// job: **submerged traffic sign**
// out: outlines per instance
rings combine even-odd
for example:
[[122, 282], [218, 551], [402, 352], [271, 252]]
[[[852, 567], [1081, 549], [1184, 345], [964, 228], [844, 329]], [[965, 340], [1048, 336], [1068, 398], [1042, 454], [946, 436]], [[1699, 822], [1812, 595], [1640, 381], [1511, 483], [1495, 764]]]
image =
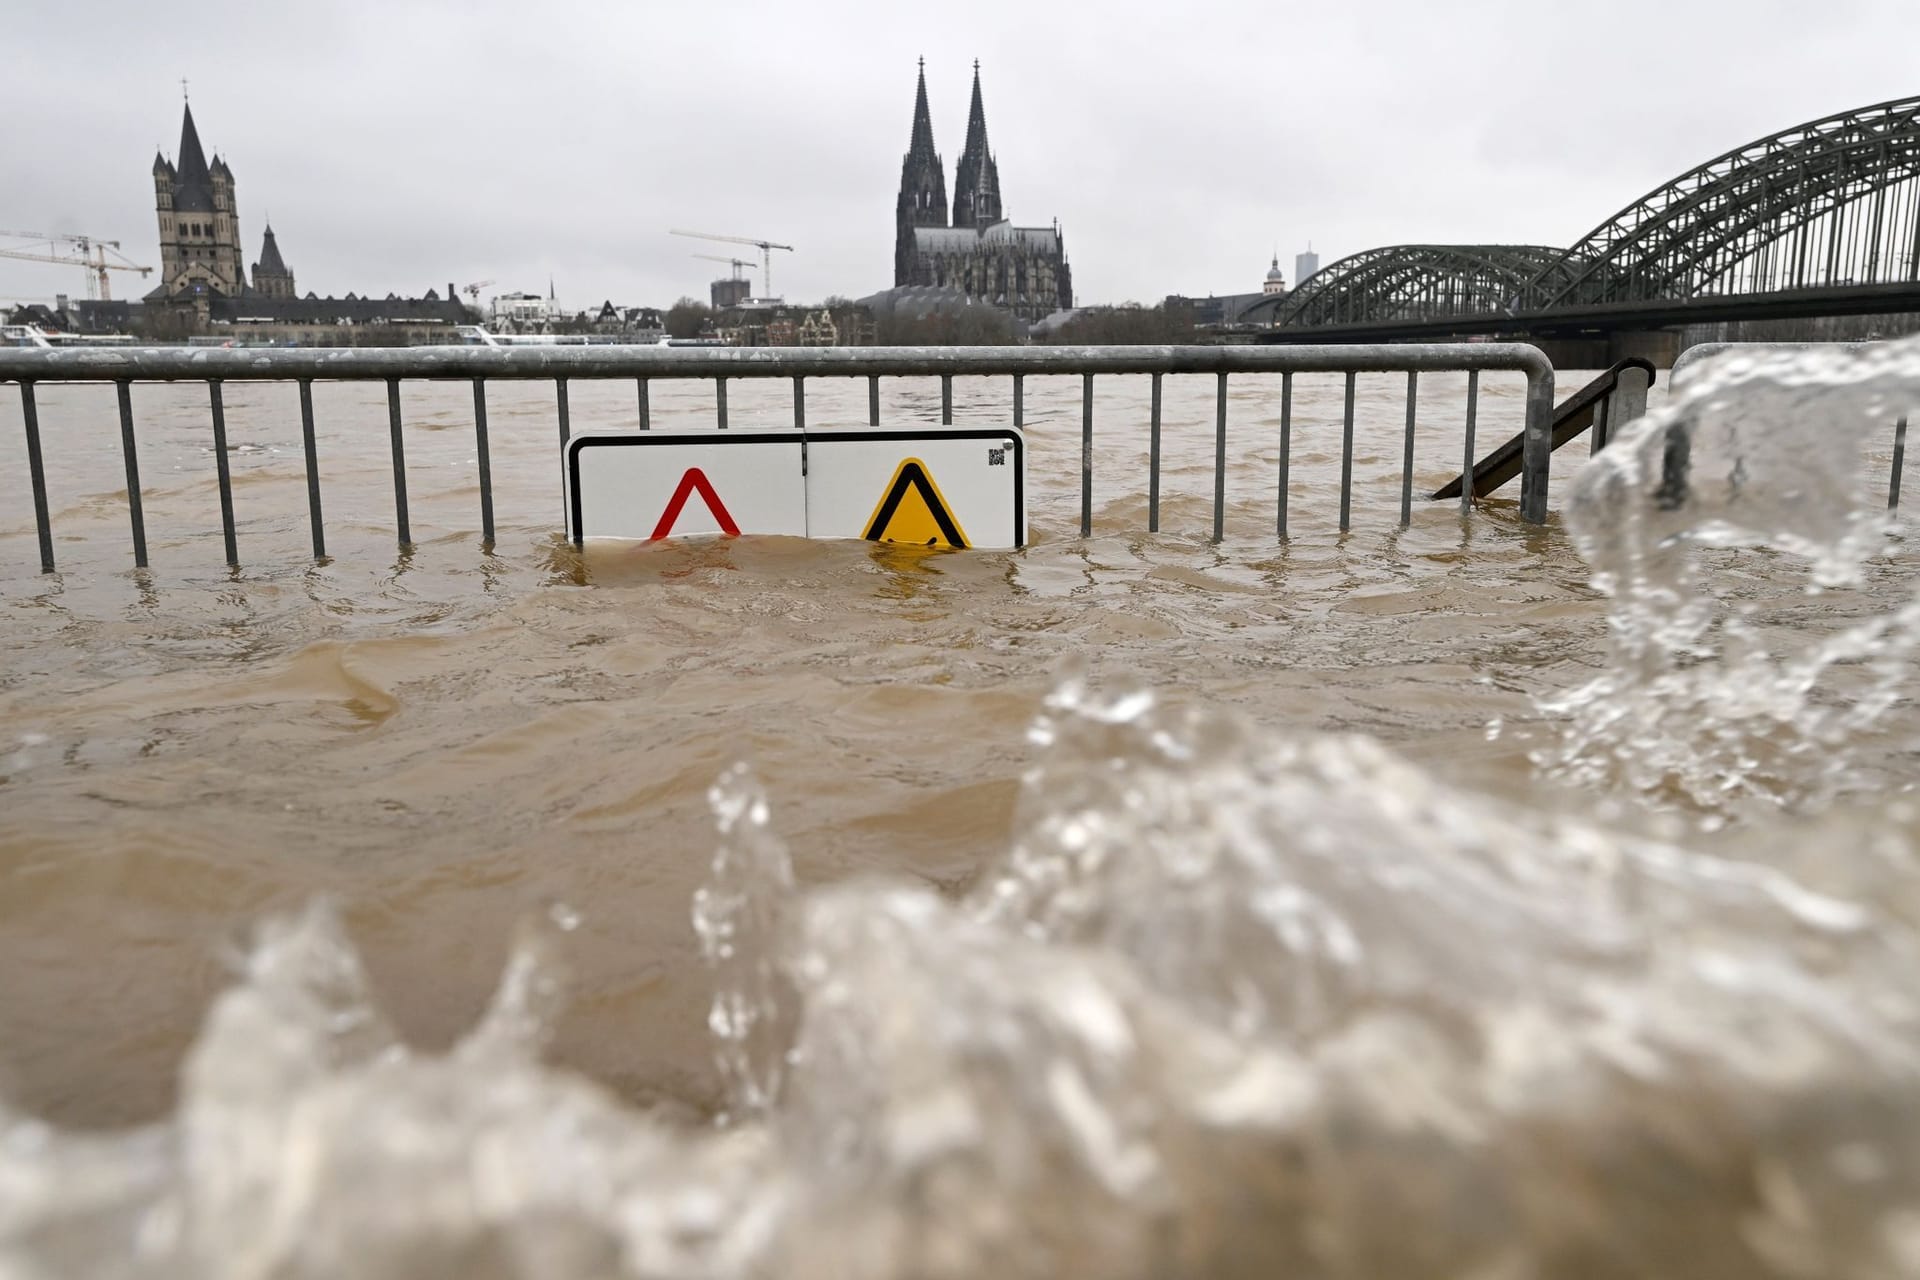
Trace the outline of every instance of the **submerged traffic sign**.
[[576, 542], [589, 538], [655, 539], [688, 535], [773, 533], [822, 538], [854, 538], [933, 547], [1014, 548], [1026, 542], [1024, 437], [1010, 428], [878, 429], [865, 430], [665, 433], [575, 436], [566, 448], [569, 532]]

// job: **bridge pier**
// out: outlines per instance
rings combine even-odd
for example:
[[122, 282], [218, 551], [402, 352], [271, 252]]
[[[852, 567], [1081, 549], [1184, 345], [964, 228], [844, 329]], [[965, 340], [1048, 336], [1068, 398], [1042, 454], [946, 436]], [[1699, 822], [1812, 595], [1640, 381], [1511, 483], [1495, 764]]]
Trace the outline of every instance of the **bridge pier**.
[[1681, 332], [1675, 328], [1639, 331], [1625, 330], [1611, 332], [1565, 336], [1528, 335], [1524, 339], [1540, 347], [1557, 370], [1581, 370], [1609, 368], [1623, 359], [1645, 359], [1659, 369], [1670, 368], [1681, 350]]

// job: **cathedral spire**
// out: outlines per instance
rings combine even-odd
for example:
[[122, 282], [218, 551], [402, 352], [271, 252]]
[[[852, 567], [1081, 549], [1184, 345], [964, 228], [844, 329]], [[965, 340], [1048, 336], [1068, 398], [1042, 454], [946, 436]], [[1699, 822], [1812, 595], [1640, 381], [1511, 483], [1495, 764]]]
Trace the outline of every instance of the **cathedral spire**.
[[957, 169], [953, 220], [954, 226], [989, 226], [1003, 218], [996, 163], [989, 149], [978, 63], [975, 59], [973, 85], [965, 147]]
[[924, 56], [919, 61], [919, 68], [916, 98], [909, 150], [910, 157], [936, 156], [927, 94], [924, 70]]
[[910, 279], [911, 264], [915, 259], [916, 228], [948, 226], [948, 204], [943, 162], [935, 149], [922, 57], [919, 67], [914, 114], [909, 149], [903, 158], [901, 182], [896, 207], [896, 259], [895, 284], [928, 283]]

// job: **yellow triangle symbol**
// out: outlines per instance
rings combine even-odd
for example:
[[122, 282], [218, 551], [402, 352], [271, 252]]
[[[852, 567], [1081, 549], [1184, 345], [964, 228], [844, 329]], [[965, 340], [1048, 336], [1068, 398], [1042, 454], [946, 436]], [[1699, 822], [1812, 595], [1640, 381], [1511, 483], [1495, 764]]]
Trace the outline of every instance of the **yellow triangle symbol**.
[[968, 545], [964, 533], [920, 459], [908, 458], [900, 464], [869, 521], [863, 537], [867, 540], [924, 546], [964, 548]]

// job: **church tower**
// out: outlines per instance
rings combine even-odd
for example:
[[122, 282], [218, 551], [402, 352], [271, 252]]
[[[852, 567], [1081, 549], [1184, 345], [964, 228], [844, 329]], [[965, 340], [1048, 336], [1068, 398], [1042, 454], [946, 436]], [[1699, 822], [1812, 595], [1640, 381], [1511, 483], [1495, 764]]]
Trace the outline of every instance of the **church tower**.
[[265, 298], [291, 299], [296, 296], [294, 275], [281, 256], [271, 223], [266, 226], [260, 259], [252, 266], [252, 290]]
[[943, 162], [935, 149], [924, 75], [924, 59], [921, 59], [909, 150], [903, 160], [901, 185], [896, 210], [896, 286], [911, 284], [915, 255], [913, 229], [920, 226], [943, 227], [948, 226], [948, 207]]
[[1003, 216], [996, 162], [989, 150], [979, 74], [979, 64], [976, 59], [968, 127], [964, 151], [957, 169], [953, 203], [953, 225], [957, 227], [985, 227], [1001, 221]]
[[163, 276], [152, 296], [201, 295], [238, 296], [247, 289], [239, 238], [237, 204], [233, 174], [218, 154], [208, 163], [189, 106], [185, 107], [177, 164], [157, 155], [153, 168]]

